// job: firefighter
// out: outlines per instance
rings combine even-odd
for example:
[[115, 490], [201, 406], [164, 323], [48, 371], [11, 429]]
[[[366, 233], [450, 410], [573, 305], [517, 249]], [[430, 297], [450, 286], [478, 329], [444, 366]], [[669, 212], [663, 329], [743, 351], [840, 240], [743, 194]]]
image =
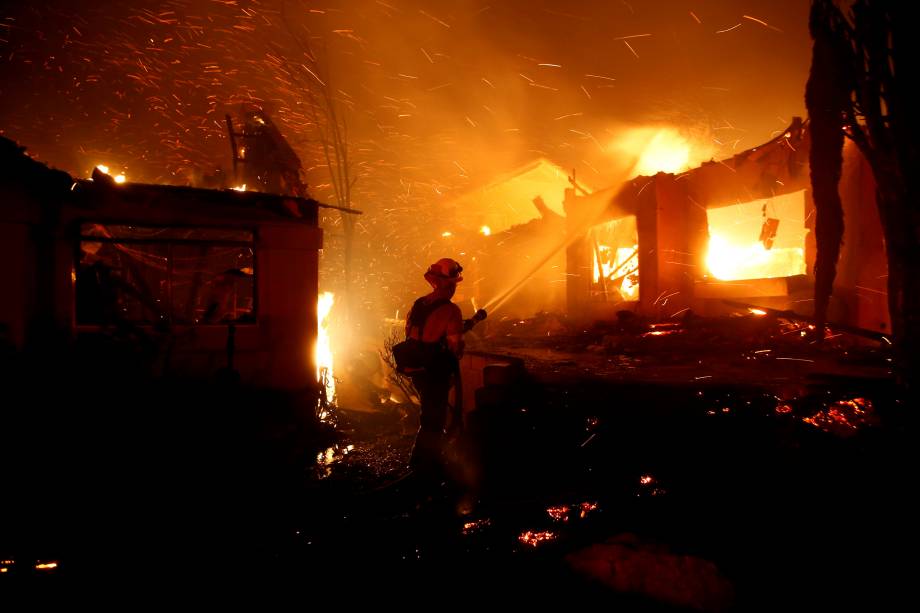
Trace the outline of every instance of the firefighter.
[[[448, 401], [449, 393], [464, 347], [463, 339], [464, 325], [460, 308], [450, 300], [455, 294], [457, 284], [462, 280], [462, 266], [451, 258], [442, 258], [430, 266], [424, 276], [433, 289], [430, 293], [416, 300], [407, 317], [406, 328], [406, 337], [422, 341], [427, 349], [425, 367], [409, 372], [421, 402], [420, 426], [410, 460], [410, 468], [420, 476], [439, 477], [443, 472], [443, 453], [446, 436], [445, 429], [448, 425]], [[460, 414], [451, 415], [451, 428], [459, 425]]]

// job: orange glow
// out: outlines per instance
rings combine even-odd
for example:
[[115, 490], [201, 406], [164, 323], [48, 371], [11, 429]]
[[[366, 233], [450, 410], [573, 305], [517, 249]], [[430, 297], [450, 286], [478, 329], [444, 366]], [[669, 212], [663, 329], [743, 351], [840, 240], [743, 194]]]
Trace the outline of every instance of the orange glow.
[[702, 148], [696, 147], [674, 127], [641, 127], [627, 130], [618, 135], [616, 139], [608, 148], [614, 154], [627, 156], [635, 160], [634, 175], [649, 176], [660, 172], [675, 173], [685, 171], [697, 162], [708, 158], [710, 153], [708, 144]]
[[570, 508], [566, 505], [559, 505], [561, 506], [549, 507], [547, 510], [548, 515], [555, 521], [562, 521], [564, 522], [568, 521], [569, 517]]
[[871, 401], [864, 398], [854, 398], [849, 400], [838, 401], [810, 417], [803, 418], [803, 421], [824, 431], [844, 436], [848, 436], [865, 426], [874, 424], [876, 421]]
[[50, 570], [54, 569], [58, 567], [58, 562], [49, 562], [47, 563], [39, 563], [35, 565], [35, 569], [40, 570]]
[[558, 537], [555, 533], [548, 531], [537, 532], [531, 531], [526, 531], [519, 536], [518, 539], [522, 544], [525, 544], [535, 548], [542, 543], [551, 541], [556, 539]]
[[636, 171], [640, 175], [650, 175], [658, 172], [675, 173], [687, 169], [690, 155], [690, 145], [676, 131], [664, 129], [654, 135], [639, 158]]
[[462, 530], [463, 534], [467, 535], [472, 534], [490, 525], [491, 525], [491, 520], [487, 518], [484, 519], [476, 520], [475, 521], [465, 522]]
[[623, 277], [618, 289], [624, 300], [638, 300], [638, 291], [639, 285], [635, 278], [635, 274], [638, 270], [638, 258], [633, 256], [639, 245], [631, 247], [621, 247], [614, 250], [606, 245], [598, 245], [598, 252], [594, 260], [594, 269], [593, 276], [595, 284], [599, 282], [602, 274], [606, 280], [615, 274], [617, 279]]
[[804, 190], [775, 197], [707, 210], [710, 239], [706, 262], [709, 273], [717, 279], [724, 281], [785, 277], [806, 274], [805, 249], [805, 238], [808, 232], [804, 224], [805, 203]]
[[749, 312], [754, 315], [758, 316], [762, 316], [767, 314], [767, 311], [757, 308], [748, 308]]
[[[333, 365], [333, 357], [329, 332], [330, 320], [330, 313], [334, 303], [334, 294], [330, 292], [325, 292], [319, 295], [317, 303], [317, 322], [318, 326], [316, 347], [314, 353], [314, 359], [316, 366], [316, 376], [319, 383], [324, 387], [326, 398], [329, 403], [335, 402], [335, 383]], [[325, 415], [319, 416], [322, 420]]]
[[654, 478], [650, 475], [642, 475], [640, 478], [640, 484], [644, 485], [648, 485], [654, 482]]
[[112, 176], [115, 183], [119, 184], [123, 184], [127, 181], [126, 176], [123, 172], [117, 175], [111, 175], [109, 166], [104, 164], [98, 164], [94, 167], [104, 174]]
[[804, 248], [775, 248], [768, 250], [759, 242], [745, 243], [735, 242], [735, 238], [727, 238], [716, 235], [711, 235], [706, 261], [707, 267], [715, 278], [721, 280], [738, 280], [783, 277], [805, 274], [805, 265]]

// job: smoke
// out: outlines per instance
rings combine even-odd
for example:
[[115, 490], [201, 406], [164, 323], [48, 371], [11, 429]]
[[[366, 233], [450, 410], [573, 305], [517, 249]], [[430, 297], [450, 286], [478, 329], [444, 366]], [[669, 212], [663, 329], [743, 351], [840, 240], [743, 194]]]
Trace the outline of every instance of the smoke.
[[[305, 89], [310, 80], [302, 43], [307, 40], [328, 74], [328, 84], [347, 122], [349, 153], [356, 177], [352, 205], [364, 211], [356, 226], [352, 300], [362, 334], [377, 335], [381, 318], [393, 315], [426, 289], [421, 274], [430, 262], [445, 255], [463, 259], [464, 245], [447, 254], [432, 227], [462, 231], [456, 197], [502, 173], [541, 156], [572, 170], [591, 185], [613, 186], [635, 162], [620, 144], [647, 126], [681, 135], [690, 145], [687, 164], [756, 146], [803, 109], [801, 93], [808, 67], [807, 0], [778, 5], [767, 0], [711, 3], [696, 8], [677, 0], [653, 3], [591, 2], [568, 7], [546, 0], [517, 0], [495, 3], [466, 0], [333, 0], [321, 3], [295, 0], [153, 0], [97, 3], [81, 9], [66, 1], [18, 3], [0, 15], [0, 129], [42, 159], [82, 177], [100, 162], [125, 171], [131, 181], [189, 184], [231, 164], [222, 116], [252, 102], [266, 107], [304, 162], [313, 197], [335, 204]], [[322, 289], [340, 293], [345, 275], [339, 215], [330, 213], [321, 219], [326, 235], [321, 274]]]

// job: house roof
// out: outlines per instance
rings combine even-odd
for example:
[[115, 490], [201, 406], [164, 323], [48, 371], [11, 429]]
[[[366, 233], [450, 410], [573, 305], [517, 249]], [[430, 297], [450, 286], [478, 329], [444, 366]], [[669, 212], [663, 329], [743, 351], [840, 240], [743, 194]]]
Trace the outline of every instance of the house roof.
[[[535, 196], [541, 196], [549, 209], [560, 215], [565, 215], [562, 204], [565, 190], [572, 187], [567, 170], [544, 157], [540, 157], [518, 167], [495, 176], [487, 183], [466, 191], [451, 201], [457, 209], [457, 216], [464, 225], [471, 227], [487, 225], [495, 232], [525, 223], [539, 216], [539, 212], [532, 202]], [[576, 184], [585, 192], [590, 192], [591, 188], [579, 180]]]
[[[196, 223], [209, 220], [213, 222], [270, 221], [304, 223], [315, 226], [318, 222], [317, 208], [332, 208], [355, 214], [361, 211], [327, 205], [314, 200], [251, 191], [219, 190], [180, 186], [134, 183], [117, 184], [108, 175], [95, 171], [93, 179], [75, 179], [68, 173], [50, 168], [27, 155], [25, 148], [6, 138], [0, 136], [0, 187], [9, 190], [21, 191], [33, 204], [32, 216], [40, 214], [41, 207], [71, 205], [77, 209], [98, 214], [127, 215], [137, 220], [147, 217], [166, 223], [183, 221]], [[28, 211], [13, 211], [8, 207], [0, 207], [0, 213], [4, 218], [28, 215]]]

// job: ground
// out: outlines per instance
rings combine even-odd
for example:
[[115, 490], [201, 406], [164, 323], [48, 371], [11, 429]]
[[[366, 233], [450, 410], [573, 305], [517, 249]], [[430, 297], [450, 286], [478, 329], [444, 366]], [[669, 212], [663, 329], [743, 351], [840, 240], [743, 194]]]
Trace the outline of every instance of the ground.
[[[443, 485], [420, 485], [402, 477], [412, 442], [412, 410], [387, 402], [376, 413], [338, 408], [335, 428], [310, 421], [300, 405], [261, 394], [167, 387], [140, 401], [129, 392], [115, 408], [47, 413], [70, 427], [53, 427], [33, 417], [13, 425], [33, 436], [34, 450], [62, 444], [68, 453], [50, 450], [18, 473], [30, 478], [13, 486], [18, 525], [1, 556], [17, 562], [1, 581], [40, 574], [34, 562], [55, 559], [57, 581], [88, 581], [117, 571], [144, 578], [152, 565], [178, 575], [212, 571], [220, 580], [269, 581], [299, 593], [321, 593], [344, 603], [369, 599], [419, 609], [428, 602], [501, 601], [522, 604], [606, 602], [623, 610], [769, 610], [812, 607], [886, 609], [907, 594], [909, 572], [900, 560], [914, 550], [912, 496], [914, 418], [891, 381], [886, 345], [842, 336], [817, 347], [791, 321], [745, 317], [658, 326], [631, 321], [628, 328], [545, 335], [540, 321], [494, 325], [477, 349], [520, 357], [526, 367], [515, 380], [481, 395], [456, 453], [465, 469]], [[20, 468], [29, 454], [20, 441], [15, 457]], [[89, 446], [63, 441], [77, 431]], [[162, 409], [163, 398], [172, 398], [175, 406]]]

